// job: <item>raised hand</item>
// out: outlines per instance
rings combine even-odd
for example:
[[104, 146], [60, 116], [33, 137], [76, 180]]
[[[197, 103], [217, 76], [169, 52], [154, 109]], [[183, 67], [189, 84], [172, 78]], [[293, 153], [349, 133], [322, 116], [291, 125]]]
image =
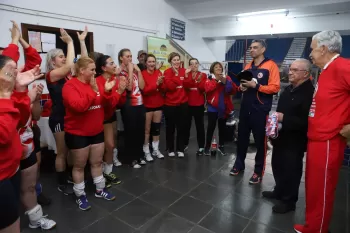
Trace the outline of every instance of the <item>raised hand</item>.
[[61, 40], [67, 44], [71, 42], [73, 42], [73, 41], [69, 34], [62, 28], [60, 29], [61, 37], [60, 36]]
[[119, 83], [117, 92], [120, 94], [121, 94], [125, 91], [127, 84], [125, 80], [126, 79], [121, 79]]
[[44, 86], [41, 84], [38, 85], [34, 84], [33, 83], [32, 89], [28, 91], [28, 95], [31, 101], [31, 103], [36, 102], [34, 101], [40, 100], [41, 95], [43, 91]]
[[104, 87], [106, 92], [110, 92], [114, 86], [115, 86], [116, 82], [115, 80], [111, 81], [107, 80]]
[[85, 39], [88, 33], [88, 28], [89, 27], [85, 26], [84, 32], [81, 33], [81, 35], [78, 31], [77, 33], [79, 41], [85, 41]]
[[138, 65], [134, 64], [134, 70], [138, 71], [136, 72], [141, 72], [140, 67], [139, 69]]
[[156, 67], [157, 70], [161, 68], [163, 66], [164, 62], [163, 61], [161, 62], [157, 62]]
[[12, 40], [18, 43], [18, 42], [21, 37], [21, 33], [19, 28], [16, 22], [12, 20], [11, 19], [12, 24], [12, 28], [9, 29], [11, 33], [11, 36]]
[[96, 82], [96, 78], [95, 77], [91, 77], [90, 81], [90, 85], [93, 90], [93, 91], [98, 92], [98, 87]]
[[25, 72], [20, 72], [17, 74], [16, 81], [16, 89], [19, 90], [20, 90], [27, 87], [29, 84], [42, 77], [43, 77], [44, 74], [40, 74], [40, 69], [39, 65], [36, 65], [34, 68]]

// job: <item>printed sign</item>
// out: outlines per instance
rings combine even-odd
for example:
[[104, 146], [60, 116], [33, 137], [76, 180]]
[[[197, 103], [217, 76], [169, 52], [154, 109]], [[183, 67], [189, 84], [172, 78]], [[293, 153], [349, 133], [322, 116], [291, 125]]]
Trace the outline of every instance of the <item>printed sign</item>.
[[171, 17], [171, 21], [170, 32], [171, 38], [184, 41], [185, 40], [186, 24], [185, 22], [172, 18]]

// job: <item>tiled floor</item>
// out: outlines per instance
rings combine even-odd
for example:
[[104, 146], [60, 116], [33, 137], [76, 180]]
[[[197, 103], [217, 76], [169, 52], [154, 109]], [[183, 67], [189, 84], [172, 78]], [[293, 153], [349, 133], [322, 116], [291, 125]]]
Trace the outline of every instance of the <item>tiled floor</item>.
[[[43, 174], [41, 179], [46, 193], [52, 198], [53, 202], [50, 207], [44, 207], [44, 212], [57, 222], [57, 227], [50, 232], [68, 233], [73, 232], [96, 233], [129, 233], [133, 232], [158, 233], [240, 233], [270, 233], [293, 232], [293, 223], [303, 223], [305, 194], [303, 182], [300, 188], [300, 198], [296, 211], [283, 215], [273, 214], [271, 208], [273, 203], [261, 197], [261, 191], [266, 190], [272, 190], [274, 183], [270, 163], [270, 152], [267, 162], [266, 174], [261, 185], [252, 186], [247, 183], [252, 174], [254, 153], [252, 149], [246, 159], [247, 168], [243, 176], [237, 177], [232, 177], [228, 175], [235, 158], [235, 149], [234, 145], [227, 146], [228, 156], [206, 157], [199, 157], [195, 155], [196, 145], [193, 138], [185, 159], [167, 157], [163, 160], [158, 160], [136, 171], [128, 167], [114, 168], [115, 173], [121, 177], [124, 183], [111, 189], [117, 196], [115, 201], [109, 202], [95, 198], [92, 193], [94, 188], [93, 184], [88, 185], [88, 197], [93, 207], [90, 211], [84, 212], [78, 209], [72, 197], [64, 196], [56, 190], [54, 174]], [[340, 177], [331, 228], [333, 233], [341, 233], [350, 232], [349, 222], [350, 171], [344, 168], [340, 173]], [[21, 223], [24, 233], [41, 231], [27, 228], [28, 221], [24, 216]]]

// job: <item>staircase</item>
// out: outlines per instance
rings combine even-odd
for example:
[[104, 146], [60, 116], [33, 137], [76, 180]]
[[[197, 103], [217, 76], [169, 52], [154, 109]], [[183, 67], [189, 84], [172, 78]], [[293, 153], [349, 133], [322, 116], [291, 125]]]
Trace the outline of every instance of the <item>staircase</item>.
[[[245, 64], [247, 64], [253, 60], [250, 54], [249, 48], [248, 50], [247, 48], [245, 55], [245, 60], [246, 58]], [[243, 56], [240, 61], [240, 63], [244, 63], [244, 56]]]
[[307, 39], [308, 38], [294, 38], [290, 48], [282, 64], [282, 69], [288, 69], [290, 65], [293, 61], [302, 57], [305, 47]]

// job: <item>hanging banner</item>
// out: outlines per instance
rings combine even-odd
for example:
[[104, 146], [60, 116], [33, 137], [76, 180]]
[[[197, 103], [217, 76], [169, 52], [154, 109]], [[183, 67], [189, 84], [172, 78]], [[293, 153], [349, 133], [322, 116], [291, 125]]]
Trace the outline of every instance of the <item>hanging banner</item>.
[[157, 58], [157, 62], [163, 62], [163, 65], [160, 70], [163, 71], [170, 67], [170, 66], [167, 60], [169, 55], [173, 50], [172, 46], [170, 44], [169, 40], [155, 37], [151, 37], [149, 36], [147, 37], [148, 45], [148, 53], [152, 54]]

